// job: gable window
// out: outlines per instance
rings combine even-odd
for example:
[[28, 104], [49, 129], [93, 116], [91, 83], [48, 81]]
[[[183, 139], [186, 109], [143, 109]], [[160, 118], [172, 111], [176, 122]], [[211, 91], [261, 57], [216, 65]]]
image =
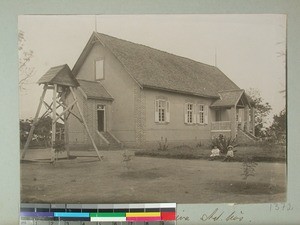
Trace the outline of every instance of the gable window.
[[170, 106], [169, 101], [161, 99], [159, 99], [155, 101], [155, 122], [162, 123], [170, 122]]
[[103, 59], [99, 59], [95, 61], [95, 79], [98, 80], [104, 79], [104, 61]]

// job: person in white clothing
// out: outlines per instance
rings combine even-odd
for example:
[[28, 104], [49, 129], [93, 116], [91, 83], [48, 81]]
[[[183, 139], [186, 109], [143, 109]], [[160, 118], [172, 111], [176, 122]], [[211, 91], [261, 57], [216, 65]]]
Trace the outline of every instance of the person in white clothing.
[[234, 157], [234, 155], [233, 146], [229, 145], [227, 149], [228, 149], [226, 156], [227, 157], [223, 160], [226, 161], [231, 161]]
[[215, 158], [220, 156], [220, 150], [216, 147], [218, 146], [214, 146], [214, 147], [211, 151], [210, 160], [214, 160]]

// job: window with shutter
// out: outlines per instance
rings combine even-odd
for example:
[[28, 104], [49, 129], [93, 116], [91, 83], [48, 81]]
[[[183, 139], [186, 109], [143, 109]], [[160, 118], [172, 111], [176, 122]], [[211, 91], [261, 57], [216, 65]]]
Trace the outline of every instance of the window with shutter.
[[202, 124], [204, 123], [204, 119], [205, 115], [203, 114], [205, 114], [204, 109], [204, 105], [199, 105], [199, 123]]
[[159, 99], [155, 101], [155, 122], [160, 123], [170, 122], [170, 105], [169, 101], [164, 100], [160, 99]]
[[193, 110], [194, 108], [192, 103], [186, 103], [186, 123], [188, 124], [192, 124], [195, 120], [195, 116], [192, 115], [194, 115]]

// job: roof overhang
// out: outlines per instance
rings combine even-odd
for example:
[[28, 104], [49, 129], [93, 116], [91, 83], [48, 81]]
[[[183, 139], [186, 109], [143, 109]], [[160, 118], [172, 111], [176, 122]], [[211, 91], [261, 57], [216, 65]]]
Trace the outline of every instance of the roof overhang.
[[217, 99], [220, 97], [218, 96], [214, 96], [204, 95], [197, 93], [190, 92], [186, 91], [182, 91], [178, 90], [165, 88], [153, 86], [147, 85], [143, 85], [143, 88], [157, 90], [169, 92], [174, 93], [182, 94], [187, 95], [200, 97], [213, 99]]
[[239, 108], [243, 108], [247, 106], [250, 107], [251, 107], [251, 105], [243, 89], [239, 89], [237, 90], [230, 90], [219, 92], [220, 98], [213, 103], [210, 107], [213, 108], [225, 108], [227, 109], [233, 107]]

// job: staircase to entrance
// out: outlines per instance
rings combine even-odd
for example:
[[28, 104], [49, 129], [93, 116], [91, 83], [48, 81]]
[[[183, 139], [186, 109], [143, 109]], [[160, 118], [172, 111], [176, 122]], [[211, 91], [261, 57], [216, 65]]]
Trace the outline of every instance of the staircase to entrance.
[[241, 143], [253, 143], [259, 140], [259, 138], [258, 138], [251, 133], [241, 129], [238, 129], [237, 136], [238, 142]]
[[104, 131], [100, 132], [98, 130], [98, 134], [101, 139], [102, 139], [105, 144], [105, 148], [106, 147], [110, 149], [122, 148], [123, 146], [121, 142], [111, 133], [107, 131], [103, 132]]

